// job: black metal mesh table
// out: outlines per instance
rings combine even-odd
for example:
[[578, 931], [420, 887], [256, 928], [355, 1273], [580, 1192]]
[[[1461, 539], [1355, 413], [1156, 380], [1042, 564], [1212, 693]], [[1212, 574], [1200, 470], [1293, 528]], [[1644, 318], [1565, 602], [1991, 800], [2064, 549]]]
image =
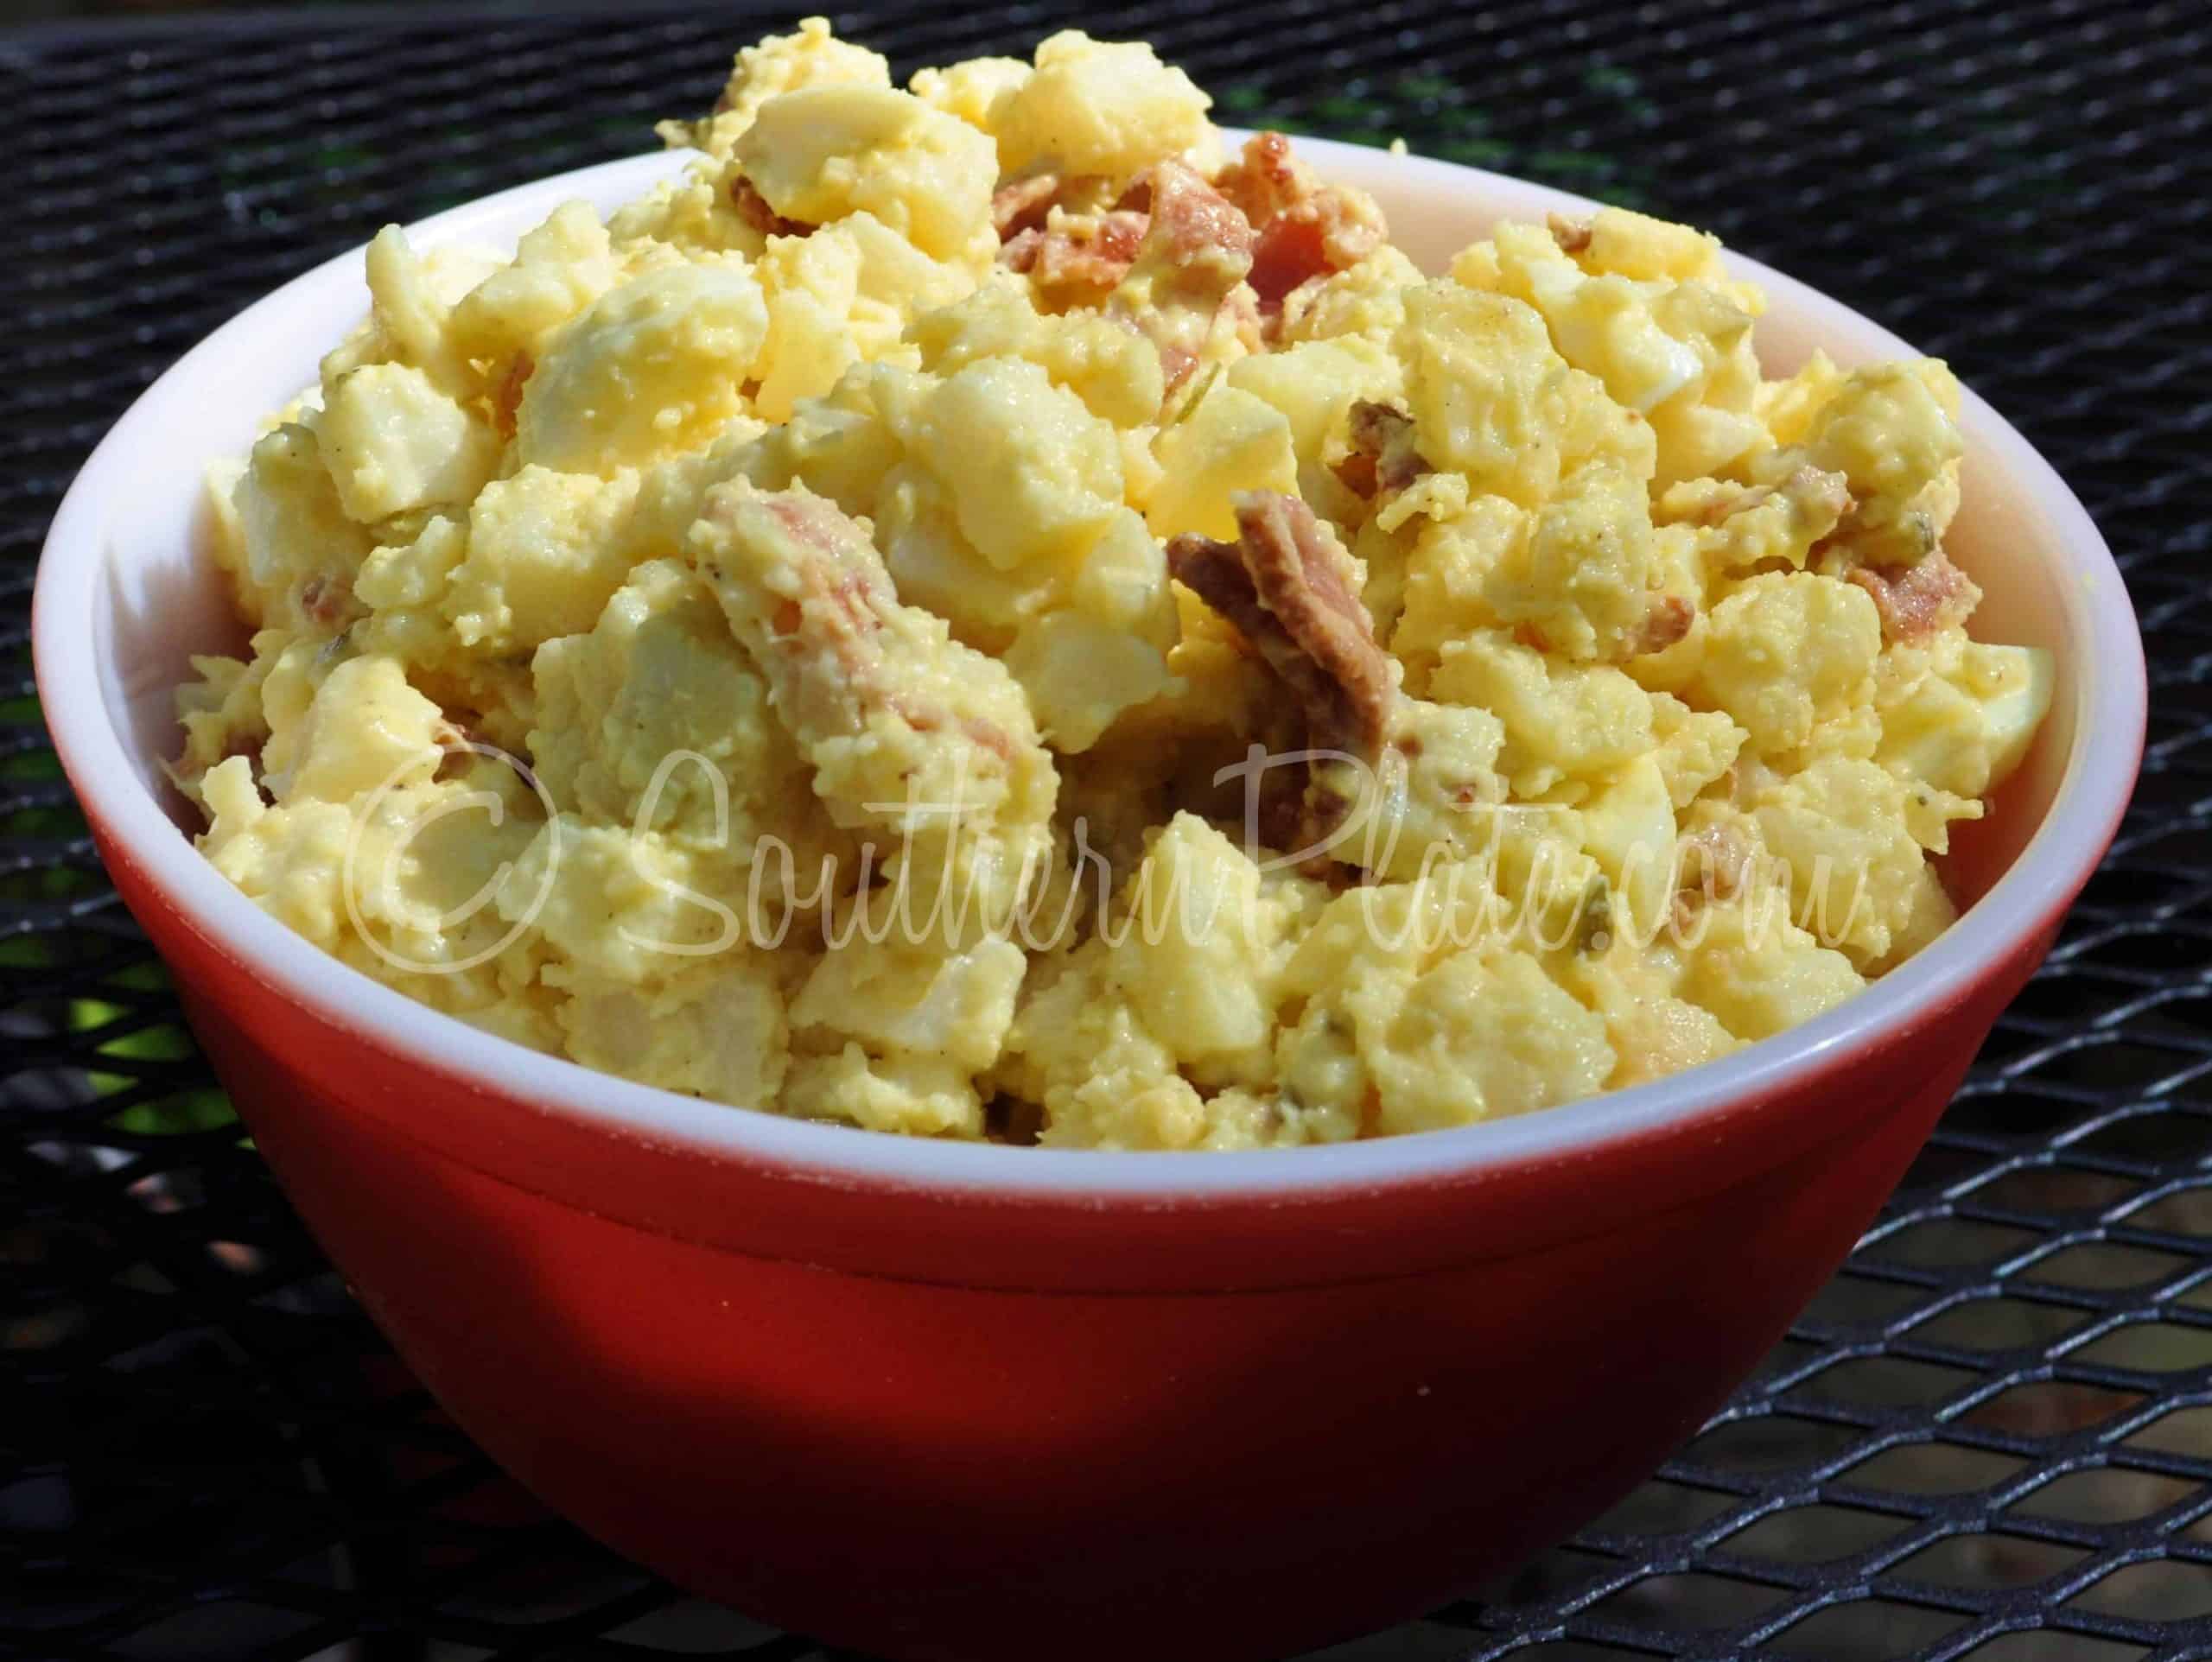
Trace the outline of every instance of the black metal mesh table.
[[[1652, 1484], [1489, 1597], [1332, 1655], [1380, 1658], [1789, 1655], [2107, 1659], [2212, 1655], [2212, 617], [2197, 602], [2212, 521], [2211, 10], [2180, 3], [1636, 4], [1533, 0], [1463, 8], [1294, 0], [1219, 8], [1112, 1], [1080, 14], [1094, 32], [1152, 37], [1216, 91], [1226, 119], [1413, 146], [1702, 223], [1946, 356], [2056, 461], [2115, 546], [2145, 625], [2154, 688], [2145, 781], [2119, 844], [1882, 1221], [1753, 1382]], [[38, 541], [73, 466], [128, 400], [190, 341], [251, 297], [376, 228], [514, 181], [645, 147], [649, 117], [704, 105], [733, 48], [785, 17], [631, 10], [617, 20], [324, 19], [0, 37], [0, 130], [9, 245], [0, 265], [0, 1652], [41, 1658], [811, 1656], [815, 1647], [687, 1599], [542, 1514], [444, 1422], [344, 1294], [230, 1120], [153, 959], [104, 879], [47, 745], [29, 683], [27, 604]], [[837, 18], [902, 66], [1027, 45], [1077, 14], [1031, 3], [977, 13], [878, 6]]]

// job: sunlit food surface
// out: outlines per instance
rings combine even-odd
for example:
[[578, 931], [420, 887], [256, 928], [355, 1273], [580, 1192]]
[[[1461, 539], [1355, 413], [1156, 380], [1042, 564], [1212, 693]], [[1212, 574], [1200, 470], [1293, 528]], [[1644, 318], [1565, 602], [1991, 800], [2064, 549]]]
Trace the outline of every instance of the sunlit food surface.
[[1245, 1148], [1431, 1129], [1548, 1107], [1690, 1067], [1828, 1009], [1934, 936], [1954, 914], [1929, 859], [2019, 758], [2050, 697], [2044, 655], [1968, 638], [1976, 589], [1942, 550], [1959, 491], [1955, 384], [1935, 362], [1762, 381], [1751, 337], [1760, 302], [1700, 233], [1621, 212], [1500, 229], [1429, 282], [1392, 247], [1373, 202], [1316, 179], [1275, 135], [1227, 150], [1196, 87], [1144, 48], [1056, 35], [1028, 63], [978, 60], [891, 86], [884, 60], [812, 23], [743, 53], [715, 113], [664, 129], [697, 163], [605, 225], [581, 204], [557, 212], [506, 261], [372, 244], [370, 320], [216, 490], [252, 657], [200, 661], [176, 777], [208, 815], [207, 855], [264, 909], [351, 963], [474, 1024], [615, 1074], [727, 1102], [901, 1132], [1089, 1146]]

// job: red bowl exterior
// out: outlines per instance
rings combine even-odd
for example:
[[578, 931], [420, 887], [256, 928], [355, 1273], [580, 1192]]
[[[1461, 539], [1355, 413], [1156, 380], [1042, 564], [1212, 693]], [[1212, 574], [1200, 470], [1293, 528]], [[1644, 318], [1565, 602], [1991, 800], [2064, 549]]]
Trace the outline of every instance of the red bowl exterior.
[[1994, 1019], [2047, 949], [2058, 915], [1945, 1006], [1880, 1045], [1832, 1056], [1788, 1089], [1544, 1163], [1313, 1194], [1116, 1202], [804, 1180], [766, 1161], [640, 1141], [463, 1082], [300, 1007], [164, 904], [128, 855], [102, 840], [118, 886], [175, 971], [193, 1024], [284, 1187], [378, 1323], [454, 1418], [548, 1504], [671, 1579], [785, 1627], [900, 1658], [1116, 1657], [1161, 1643], [1220, 1657], [1278, 1655], [1418, 1614], [1529, 1557], [1626, 1493], [1721, 1402], [1840, 1261], [1910, 1163]]

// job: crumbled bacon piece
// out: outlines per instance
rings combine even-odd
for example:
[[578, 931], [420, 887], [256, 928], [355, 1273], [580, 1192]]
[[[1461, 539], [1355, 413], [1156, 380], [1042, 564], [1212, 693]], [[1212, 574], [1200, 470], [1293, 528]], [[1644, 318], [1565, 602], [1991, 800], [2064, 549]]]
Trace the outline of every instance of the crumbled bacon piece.
[[1631, 657], [1663, 651], [1687, 637], [1695, 619], [1695, 610], [1692, 602], [1681, 595], [1663, 594], [1653, 598], [1641, 632], [1637, 639]]
[[[1253, 228], [1244, 214], [1192, 169], [1172, 160], [1157, 165], [1141, 183], [1148, 221], [1147, 253], [1154, 253], [1171, 271], [1198, 276], [1210, 285], [1218, 273], [1233, 270], [1241, 281], [1252, 257], [1255, 238]], [[1135, 199], [1135, 187], [1125, 202]]]
[[1588, 219], [1575, 220], [1556, 212], [1547, 215], [1547, 225], [1557, 246], [1563, 251], [1571, 255], [1586, 250], [1592, 239], [1592, 226]]
[[1282, 218], [1271, 222], [1261, 233], [1249, 279], [1264, 310], [1279, 311], [1288, 294], [1311, 281], [1344, 268], [1332, 260], [1327, 249], [1327, 230], [1316, 220]]
[[1219, 173], [1215, 184], [1222, 194], [1236, 205], [1256, 227], [1295, 206], [1311, 184], [1300, 179], [1302, 166], [1293, 155], [1289, 136], [1278, 131], [1265, 131], [1249, 138], [1237, 159]]
[[1008, 182], [998, 187], [990, 200], [994, 227], [1002, 244], [1023, 232], [1042, 229], [1054, 198], [1059, 193], [1063, 181], [1058, 174], [1047, 172]]
[[1351, 452], [1335, 466], [1336, 476], [1357, 494], [1366, 498], [1395, 493], [1433, 470], [1414, 447], [1413, 420], [1408, 414], [1388, 403], [1358, 399], [1349, 408]]
[[[1413, 424], [1410, 416], [1391, 405], [1370, 400], [1358, 400], [1351, 405], [1349, 413], [1351, 441], [1354, 448], [1376, 459], [1378, 486], [1386, 489], [1400, 488], [1418, 474], [1402, 460], [1402, 454], [1411, 451]], [[1385, 460], [1393, 464], [1386, 479]]]
[[819, 498], [791, 492], [763, 497], [760, 502], [788, 541], [789, 569], [798, 593], [783, 597], [767, 620], [771, 639], [793, 656], [827, 658], [854, 689], [874, 687], [882, 655], [875, 638], [891, 600], [887, 584], [879, 582], [880, 561], [835, 504]]
[[1871, 595], [1879, 613], [1884, 639], [1894, 644], [1918, 644], [1947, 628], [1963, 625], [1980, 599], [1980, 590], [1941, 549], [1908, 566], [1859, 566], [1848, 572], [1847, 580]]
[[1057, 226], [1020, 230], [1001, 251], [1001, 263], [1010, 270], [1032, 276], [1040, 287], [1048, 290], [1110, 290], [1127, 276], [1145, 236], [1148, 221], [1142, 213], [1118, 209], [1097, 216], [1064, 216]]
[[302, 614], [314, 623], [327, 626], [339, 625], [359, 614], [359, 609], [349, 581], [343, 578], [324, 574], [309, 577], [302, 584], [298, 598]]
[[1354, 266], [1382, 243], [1387, 232], [1380, 210], [1365, 193], [1344, 187], [1326, 185], [1292, 153], [1288, 138], [1270, 131], [1249, 139], [1238, 162], [1224, 169], [1216, 183], [1220, 193], [1239, 208], [1257, 232], [1249, 280], [1266, 314], [1278, 313], [1286, 296], [1306, 282]]
[[733, 177], [728, 191], [734, 206], [745, 222], [763, 234], [772, 236], [806, 236], [817, 227], [779, 215], [751, 181], [741, 174]]
[[535, 369], [534, 358], [526, 351], [518, 349], [492, 396], [493, 425], [502, 440], [512, 440], [516, 435], [519, 406], [525, 386]]
[[1360, 770], [1371, 773], [1383, 750], [1394, 694], [1388, 658], [1376, 641], [1371, 618], [1357, 593], [1357, 573], [1350, 556], [1298, 498], [1255, 491], [1235, 498], [1239, 538], [1234, 545], [1189, 533], [1173, 538], [1166, 548], [1170, 572], [1233, 625], [1290, 689], [1305, 716], [1306, 749], [1335, 752], [1338, 758], [1313, 767], [1270, 770], [1261, 799], [1262, 834], [1278, 847], [1309, 847], [1325, 841], [1343, 821], [1357, 797]]
[[1105, 181], [1088, 174], [1068, 180], [1047, 172], [1002, 185], [993, 197], [993, 221], [1002, 243], [999, 263], [1010, 270], [1028, 275], [1061, 302], [1094, 302], [1122, 281], [1133, 263], [1149, 227], [1148, 195], [1134, 187], [1109, 211], [1071, 211], [1070, 201], [1097, 201]]
[[1379, 483], [1376, 454], [1356, 447], [1333, 466], [1332, 470], [1341, 483], [1354, 494], [1364, 498], [1372, 498], [1377, 492]]

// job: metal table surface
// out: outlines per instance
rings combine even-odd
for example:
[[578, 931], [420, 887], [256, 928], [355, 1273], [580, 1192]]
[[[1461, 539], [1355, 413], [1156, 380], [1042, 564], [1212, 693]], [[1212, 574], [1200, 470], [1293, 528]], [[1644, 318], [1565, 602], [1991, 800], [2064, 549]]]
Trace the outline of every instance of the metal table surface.
[[[2212, 802], [2212, 619], [2200, 602], [2212, 485], [2212, 299], [2202, 276], [2212, 201], [2212, 12], [2201, 5], [2072, 0], [1624, 5], [1535, 0], [1457, 7], [1295, 0], [1214, 7], [861, 8], [836, 19], [899, 66], [1027, 46], [1064, 22], [1154, 40], [1216, 92], [1225, 119], [1384, 142], [1537, 178], [1707, 225], [1945, 356], [2056, 460], [2114, 544], [2147, 630], [2154, 695], [2139, 797], [2113, 853], [1882, 1220], [1758, 1375], [1656, 1480], [1611, 1515], [1491, 1594], [1333, 1657], [1972, 1656], [1980, 1662], [2212, 1655], [2212, 877], [2202, 828]], [[0, 35], [6, 257], [0, 263], [0, 1652], [41, 1658], [816, 1656], [815, 1647], [686, 1598], [543, 1514], [442, 1418], [346, 1296], [232, 1122], [149, 951], [106, 884], [48, 747], [29, 682], [28, 594], [43, 527], [80, 457], [135, 393], [192, 340], [250, 298], [377, 228], [514, 181], [646, 147], [650, 118], [706, 105], [733, 51], [783, 16], [631, 8], [600, 18], [325, 14]]]

